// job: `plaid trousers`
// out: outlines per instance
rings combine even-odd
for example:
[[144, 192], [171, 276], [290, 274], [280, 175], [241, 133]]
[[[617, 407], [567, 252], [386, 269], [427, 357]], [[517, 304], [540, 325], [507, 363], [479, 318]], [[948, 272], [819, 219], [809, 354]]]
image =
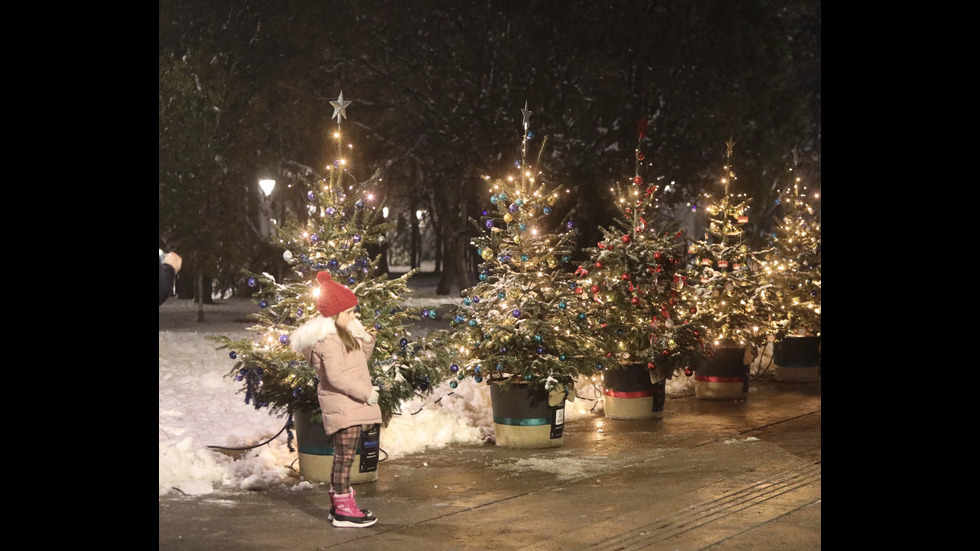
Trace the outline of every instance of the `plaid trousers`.
[[356, 425], [339, 430], [333, 435], [334, 445], [334, 452], [331, 476], [331, 487], [335, 493], [342, 494], [348, 492], [350, 487], [351, 470], [353, 465], [357, 444], [361, 433], [361, 425]]

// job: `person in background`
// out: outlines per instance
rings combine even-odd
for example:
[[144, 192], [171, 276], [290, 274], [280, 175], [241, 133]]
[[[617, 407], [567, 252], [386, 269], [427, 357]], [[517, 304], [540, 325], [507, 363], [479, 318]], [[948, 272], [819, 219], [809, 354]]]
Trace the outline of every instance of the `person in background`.
[[179, 272], [182, 264], [182, 259], [176, 252], [170, 252], [160, 256], [159, 300], [159, 305], [162, 305], [172, 293], [174, 286], [177, 273]]
[[316, 278], [320, 285], [316, 305], [321, 317], [315, 317], [290, 334], [290, 346], [314, 368], [318, 379], [317, 396], [321, 411], [325, 434], [333, 436], [334, 448], [330, 495], [332, 506], [329, 518], [334, 526], [362, 528], [374, 525], [377, 521], [370, 510], [360, 511], [355, 501], [355, 493], [349, 482], [356, 449], [363, 425], [381, 423], [382, 417], [378, 404], [379, 388], [372, 384], [368, 364], [376, 343], [373, 333], [368, 333], [354, 314], [358, 301], [353, 292], [332, 280], [329, 272], [319, 271]]

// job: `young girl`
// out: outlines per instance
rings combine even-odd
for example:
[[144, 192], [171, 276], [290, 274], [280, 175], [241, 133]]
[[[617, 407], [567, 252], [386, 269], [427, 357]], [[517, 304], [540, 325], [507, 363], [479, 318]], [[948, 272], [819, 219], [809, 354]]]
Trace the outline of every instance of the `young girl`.
[[359, 302], [353, 292], [332, 280], [330, 273], [321, 271], [316, 276], [320, 285], [317, 308], [322, 317], [317, 317], [304, 324], [291, 334], [291, 347], [315, 369], [318, 379], [317, 394], [326, 435], [333, 435], [334, 451], [330, 494], [332, 505], [330, 516], [333, 525], [339, 527], [370, 527], [378, 521], [369, 510], [361, 511], [355, 503], [355, 493], [350, 484], [351, 471], [362, 424], [380, 423], [382, 418], [378, 400], [378, 387], [372, 386], [368, 364], [376, 343], [373, 334], [367, 332], [353, 312]]

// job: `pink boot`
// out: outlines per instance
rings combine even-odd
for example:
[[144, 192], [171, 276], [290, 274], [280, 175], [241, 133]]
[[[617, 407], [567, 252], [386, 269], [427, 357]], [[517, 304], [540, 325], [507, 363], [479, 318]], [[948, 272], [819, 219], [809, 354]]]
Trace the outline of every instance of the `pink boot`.
[[[328, 517], [326, 518], [330, 521], [333, 521], [335, 512], [335, 506], [333, 505], [334, 501], [333, 497], [336, 493], [332, 489], [328, 492], [331, 497], [331, 501], [332, 505], [328, 513]], [[361, 511], [367, 516], [373, 516], [372, 510], [366, 509]], [[351, 486], [351, 492], [356, 498], [356, 493]]]
[[377, 522], [377, 518], [370, 514], [366, 514], [357, 507], [355, 501], [353, 488], [349, 488], [350, 492], [343, 494], [337, 494], [331, 491], [330, 495], [334, 510], [332, 524], [336, 527], [354, 527], [359, 528], [372, 526]]

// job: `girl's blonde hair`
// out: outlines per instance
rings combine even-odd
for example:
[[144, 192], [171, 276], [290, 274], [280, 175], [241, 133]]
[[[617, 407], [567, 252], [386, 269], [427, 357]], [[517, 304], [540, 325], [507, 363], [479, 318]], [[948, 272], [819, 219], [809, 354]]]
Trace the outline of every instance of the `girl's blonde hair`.
[[[350, 332], [345, 328], [340, 326], [335, 323], [335, 326], [337, 333], [348, 352], [361, 349], [360, 342], [352, 336]], [[338, 320], [339, 314], [332, 317], [335, 322]]]

